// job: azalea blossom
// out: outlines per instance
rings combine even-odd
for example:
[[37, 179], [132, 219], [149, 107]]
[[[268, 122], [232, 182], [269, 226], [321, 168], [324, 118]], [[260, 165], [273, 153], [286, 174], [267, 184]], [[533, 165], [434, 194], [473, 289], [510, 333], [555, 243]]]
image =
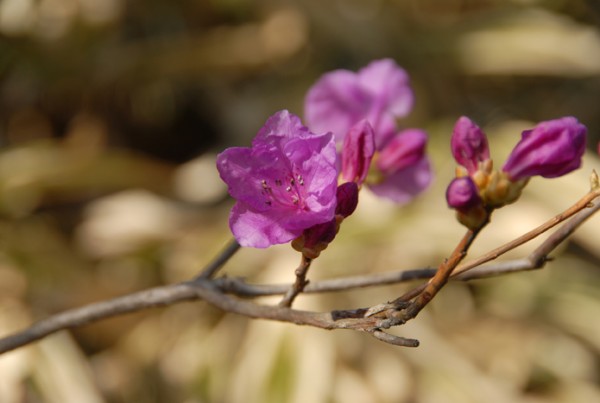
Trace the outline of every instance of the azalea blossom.
[[[396, 119], [406, 116], [412, 108], [414, 98], [407, 73], [391, 59], [375, 60], [356, 73], [348, 70], [336, 70], [322, 76], [308, 91], [305, 102], [305, 116], [311, 128], [321, 131], [333, 131], [338, 143], [344, 143], [341, 154], [343, 179], [348, 180], [356, 180], [359, 184], [363, 182], [376, 194], [400, 204], [407, 203], [428, 187], [432, 179], [431, 167], [425, 152], [427, 137], [424, 131], [416, 129], [410, 129], [398, 132], [396, 125]], [[364, 150], [358, 147], [364, 139], [359, 136], [366, 128], [366, 123], [372, 128], [376, 151], [368, 175], [364, 177], [365, 165], [357, 165], [357, 158]], [[350, 155], [346, 145], [351, 145], [353, 151], [359, 153]]]
[[413, 91], [409, 84], [408, 74], [391, 59], [383, 59], [374, 61], [356, 73], [348, 70], [336, 70], [325, 74], [309, 89], [305, 101], [305, 115], [308, 125], [314, 130], [322, 132], [332, 131], [336, 137], [336, 141], [341, 142], [352, 126], [364, 119], [368, 120], [374, 130], [376, 138], [376, 144], [381, 145], [396, 132], [396, 119], [406, 116], [412, 109], [414, 98]]
[[315, 134], [303, 125], [298, 117], [284, 110], [276, 113], [266, 122], [252, 142], [252, 147], [238, 147], [228, 148], [217, 156], [217, 167], [221, 177], [228, 186], [229, 193], [237, 201], [231, 212], [229, 223], [233, 234], [240, 245], [261, 248], [276, 244], [286, 243], [300, 236], [304, 230], [315, 225], [331, 221], [335, 216], [337, 180], [338, 172], [336, 165], [336, 149], [332, 133]]
[[405, 129], [397, 134], [383, 146], [381, 150], [376, 154], [374, 166], [371, 171], [371, 178], [366, 182], [370, 190], [377, 195], [388, 199], [398, 204], [405, 204], [409, 202], [429, 186], [433, 178], [429, 159], [426, 154], [427, 134], [421, 129]]

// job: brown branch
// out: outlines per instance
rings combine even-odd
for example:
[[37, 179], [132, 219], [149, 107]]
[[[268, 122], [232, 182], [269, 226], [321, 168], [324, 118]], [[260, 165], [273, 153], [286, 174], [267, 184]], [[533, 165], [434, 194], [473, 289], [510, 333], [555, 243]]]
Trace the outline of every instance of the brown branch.
[[[468, 280], [485, 278], [517, 272], [542, 268], [549, 259], [548, 256], [555, 248], [563, 242], [583, 223], [600, 209], [600, 198], [596, 194], [596, 198], [588, 204], [574, 216], [551, 235], [526, 258], [491, 264], [483, 266], [473, 266], [473, 262], [460, 266], [452, 276], [453, 279], [468, 281]], [[478, 262], [495, 251], [493, 251], [473, 261]]]
[[[400, 316], [378, 318], [368, 312], [382, 312], [378, 307], [317, 313], [297, 310], [285, 307], [259, 305], [223, 293], [241, 290], [244, 296], [258, 296], [265, 292], [272, 293], [276, 290], [281, 294], [285, 292], [285, 286], [251, 286], [238, 280], [226, 279], [209, 279], [238, 248], [231, 245], [202, 271], [202, 275], [190, 282], [158, 287], [63, 312], [44, 319], [19, 332], [0, 339], [0, 354], [28, 344], [58, 331], [83, 325], [103, 319], [154, 307], [165, 306], [181, 302], [202, 299], [222, 310], [250, 317], [282, 321], [328, 329], [350, 329], [368, 332], [379, 340], [395, 345], [408, 346], [418, 346], [417, 340], [406, 339], [386, 333], [380, 330], [406, 321], [401, 312], [397, 312]], [[481, 278], [540, 267], [548, 260], [547, 255], [570, 235], [582, 223], [600, 209], [600, 190], [596, 189], [570, 208], [543, 225], [512, 242], [494, 250], [473, 262], [462, 266], [450, 277], [462, 280]], [[307, 292], [324, 292], [387, 284], [432, 276], [431, 268], [405, 272], [387, 273], [371, 276], [360, 276], [316, 282], [305, 287]], [[526, 259], [488, 265], [471, 271], [474, 267], [490, 260], [520, 245], [570, 217], [573, 217], [553, 234]], [[454, 258], [444, 269], [447, 273], [462, 257], [457, 251], [463, 250], [473, 240], [466, 236], [453, 254]], [[397, 309], [406, 308], [406, 304], [399, 300]]]
[[40, 339], [58, 331], [83, 325], [103, 319], [137, 311], [153, 307], [169, 305], [183, 301], [196, 299], [197, 297], [193, 290], [182, 284], [176, 284], [168, 286], [155, 288], [104, 301], [65, 311], [51, 316], [35, 323], [26, 329], [9, 336], [0, 339], [0, 353], [6, 352]]
[[[455, 248], [450, 257], [441, 263], [436, 273], [423, 288], [416, 298], [410, 303], [406, 309], [403, 309], [401, 316], [395, 317], [401, 324], [416, 317], [421, 310], [428, 304], [443, 287], [447, 282], [454, 270], [466, 255], [468, 250], [481, 230], [489, 221], [487, 220], [474, 230], [469, 229]], [[392, 305], [407, 302], [402, 296], [391, 303]]]
[[[303, 292], [306, 294], [347, 291], [355, 289], [394, 284], [421, 279], [430, 279], [435, 273], [437, 269], [429, 268], [418, 269], [371, 274], [369, 275], [353, 276], [317, 281], [311, 281], [305, 288]], [[283, 295], [290, 288], [290, 284], [250, 284], [246, 282], [241, 278], [227, 277], [221, 277], [214, 280], [214, 284], [223, 292], [238, 295], [236, 296], [251, 298], [265, 296]]]
[[495, 259], [511, 250], [526, 243], [564, 221], [570, 218], [580, 212], [587, 209], [592, 210], [590, 214], [585, 216], [578, 225], [596, 211], [592, 208], [597, 205], [592, 202], [600, 197], [600, 189], [594, 189], [566, 210], [547, 221], [543, 224], [510, 242], [503, 245], [468, 263], [460, 267], [456, 270], [455, 275], [465, 272]]

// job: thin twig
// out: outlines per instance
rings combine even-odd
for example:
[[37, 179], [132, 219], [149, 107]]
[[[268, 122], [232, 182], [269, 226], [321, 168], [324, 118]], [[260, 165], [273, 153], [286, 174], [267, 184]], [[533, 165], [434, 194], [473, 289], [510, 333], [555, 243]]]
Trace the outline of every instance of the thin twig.
[[216, 274], [222, 267], [240, 248], [240, 246], [236, 240], [232, 239], [220, 253], [208, 264], [194, 280], [199, 279], [209, 279], [215, 276]]
[[[455, 272], [456, 275], [472, 269], [495, 259], [511, 250], [526, 243], [583, 210], [590, 208], [591, 204], [596, 198], [600, 197], [600, 190], [596, 189], [591, 191], [569, 208], [536, 228], [517, 238], [495, 249], [472, 261], [459, 267]], [[587, 215], [583, 221], [589, 217]]]
[[483, 266], [472, 266], [472, 262], [463, 266], [459, 266], [451, 278], [465, 281], [484, 278], [522, 271], [539, 269], [544, 266], [548, 260], [548, 255], [559, 245], [563, 242], [583, 223], [600, 209], [600, 199], [597, 198], [580, 211], [551, 235], [526, 258], [491, 264]]
[[[342, 277], [340, 278], [309, 282], [302, 293], [309, 294], [346, 291], [363, 288], [393, 284], [422, 279], [430, 279], [435, 273], [437, 269], [431, 268], [418, 269], [380, 273], [376, 273], [367, 275]], [[290, 284], [250, 284], [246, 282], [241, 278], [229, 277], [220, 277], [214, 280], [215, 285], [223, 292], [233, 294], [242, 297], [252, 298], [266, 296], [283, 295], [290, 289]]]
[[299, 267], [295, 271], [296, 278], [294, 283], [289, 289], [286, 293], [283, 298], [278, 305], [281, 307], [290, 307], [295, 299], [304, 289], [307, 285], [308, 281], [306, 278], [307, 273], [312, 263], [312, 259], [302, 254], [301, 257], [301, 261]]
[[405, 338], [397, 336], [384, 332], [380, 330], [375, 330], [370, 332], [374, 337], [381, 341], [394, 345], [404, 347], [418, 347], [420, 343], [418, 340]]
[[169, 305], [187, 300], [195, 300], [197, 296], [194, 290], [182, 284], [177, 284], [154, 288], [112, 299], [91, 304], [59, 313], [37, 322], [24, 330], [0, 339], [0, 354], [35, 341], [58, 331], [83, 325], [107, 318], [125, 314], [153, 307]]

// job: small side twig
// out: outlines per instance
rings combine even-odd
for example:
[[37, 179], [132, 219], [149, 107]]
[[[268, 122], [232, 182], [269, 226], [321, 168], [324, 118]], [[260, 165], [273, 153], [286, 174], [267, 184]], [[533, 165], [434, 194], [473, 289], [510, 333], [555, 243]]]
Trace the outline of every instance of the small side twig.
[[564, 221], [583, 211], [587, 211], [590, 214], [584, 214], [581, 219], [572, 221], [574, 226], [573, 230], [567, 230], [568, 233], [560, 239], [559, 244], [563, 240], [579, 225], [597, 210], [598, 201], [594, 202], [600, 195], [600, 189], [593, 189], [569, 208], [544, 223], [536, 228], [513, 240], [497, 248], [466, 264], [462, 265], [455, 271], [455, 275], [465, 272], [493, 260], [510, 251], [526, 243]]
[[240, 248], [240, 246], [236, 240], [232, 238], [223, 250], [218, 254], [216, 258], [209, 263], [194, 280], [201, 279], [209, 279], [214, 277], [217, 273], [223, 266]]
[[[478, 265], [473, 265], [492, 255], [496, 254], [498, 250], [508, 246], [511, 242], [484, 255], [474, 261], [458, 267], [452, 277], [458, 280], [468, 281], [468, 280], [484, 278], [522, 271], [540, 269], [549, 260], [548, 255], [571, 235], [583, 223], [600, 209], [600, 201], [597, 194], [596, 198], [584, 205], [584, 208], [552, 234], [525, 259], [520, 259], [503, 262], [498, 262], [484, 266]], [[537, 229], [531, 232], [536, 232]]]

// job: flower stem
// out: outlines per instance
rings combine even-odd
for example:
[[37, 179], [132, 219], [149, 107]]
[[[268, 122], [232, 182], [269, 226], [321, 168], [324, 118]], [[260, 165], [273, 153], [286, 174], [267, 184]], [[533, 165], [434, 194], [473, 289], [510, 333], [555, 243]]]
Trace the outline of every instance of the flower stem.
[[283, 298], [278, 305], [281, 307], [290, 307], [295, 299], [304, 289], [309, 282], [306, 278], [306, 276], [312, 262], [312, 259], [302, 254], [300, 265], [298, 267], [295, 271], [296, 278], [294, 283], [289, 289], [286, 293]]

